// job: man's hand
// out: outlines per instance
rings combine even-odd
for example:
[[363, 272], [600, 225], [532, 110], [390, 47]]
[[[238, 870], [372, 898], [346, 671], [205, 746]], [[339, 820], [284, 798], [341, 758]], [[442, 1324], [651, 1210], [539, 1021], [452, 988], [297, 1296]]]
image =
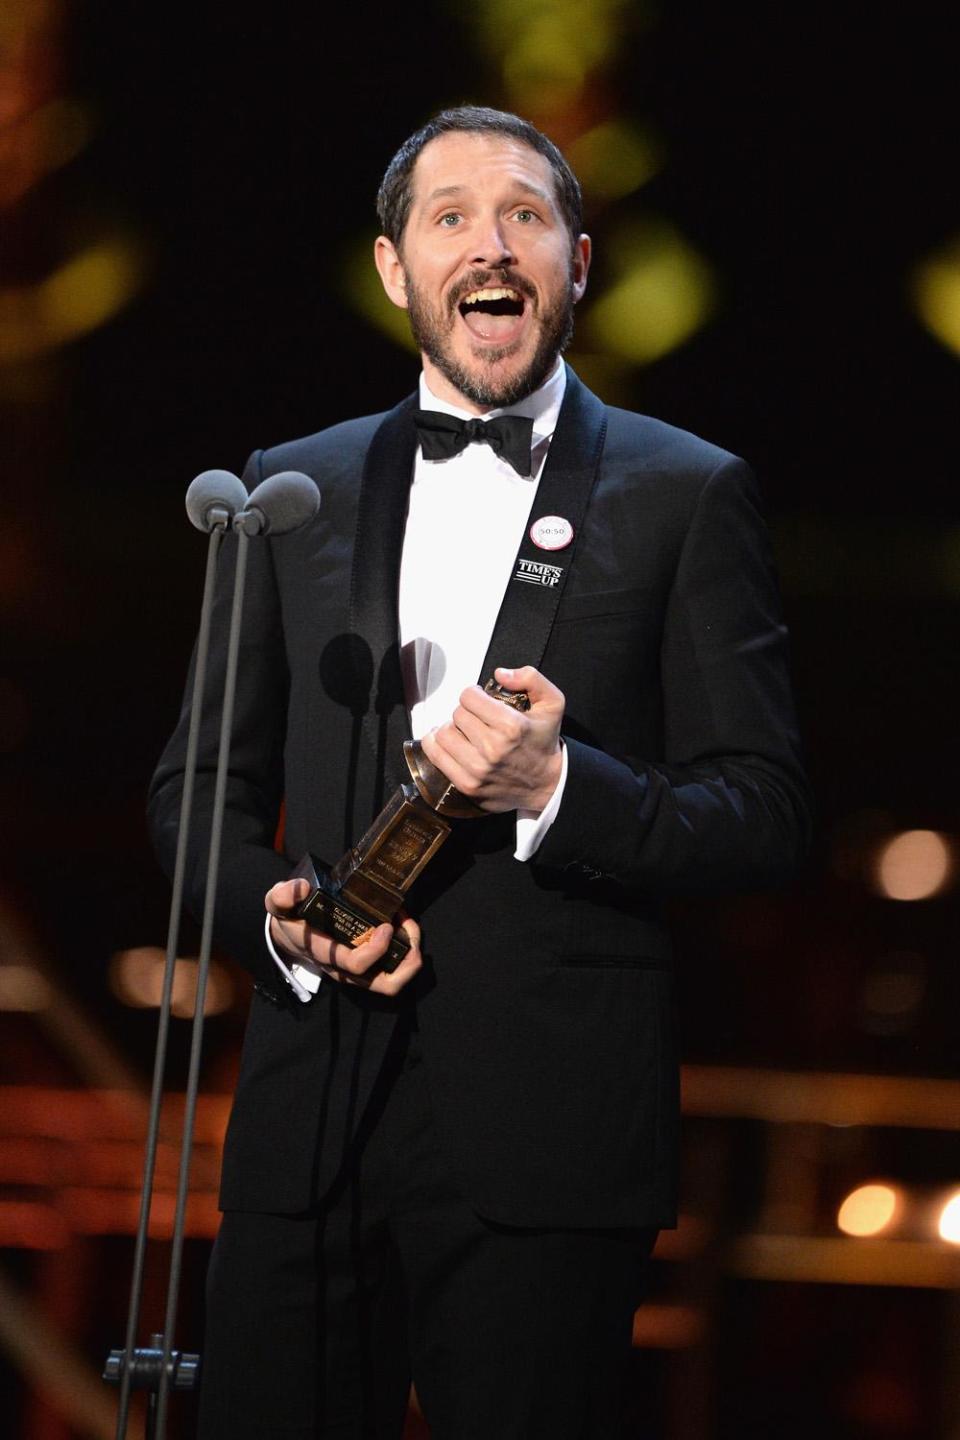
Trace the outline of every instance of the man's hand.
[[392, 973], [376, 971], [376, 964], [385, 955], [393, 933], [392, 927], [386, 923], [376, 927], [360, 945], [352, 947], [332, 940], [303, 921], [290, 918], [290, 911], [310, 894], [310, 887], [306, 879], [294, 879], [274, 885], [265, 898], [265, 908], [274, 918], [270, 921], [271, 939], [291, 965], [308, 961], [319, 967], [326, 978], [386, 995], [396, 995], [421, 970], [420, 929], [414, 920], [404, 917], [401, 927], [411, 942], [411, 950]]
[[531, 703], [528, 712], [521, 712], [486, 695], [478, 685], [465, 690], [450, 722], [424, 735], [421, 742], [426, 757], [464, 794], [491, 813], [522, 809], [539, 813], [546, 806], [560, 779], [562, 759], [559, 735], [566, 702], [563, 693], [532, 666], [511, 669], [497, 668], [494, 676], [507, 690], [527, 692]]

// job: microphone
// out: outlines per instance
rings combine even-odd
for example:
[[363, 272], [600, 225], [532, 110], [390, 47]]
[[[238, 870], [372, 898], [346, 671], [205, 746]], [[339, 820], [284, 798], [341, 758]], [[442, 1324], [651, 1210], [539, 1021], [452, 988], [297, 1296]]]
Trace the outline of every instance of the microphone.
[[293, 471], [284, 471], [266, 478], [245, 498], [246, 504], [233, 518], [233, 528], [246, 536], [263, 535], [279, 535], [299, 528], [313, 517], [320, 505], [320, 495], [315, 483], [307, 475]]
[[236, 513], [242, 510], [247, 501], [247, 492], [239, 478], [230, 472], [218, 469], [212, 469], [199, 474], [188, 487], [185, 499], [187, 515], [193, 525], [206, 534], [216, 528], [224, 529], [232, 521]]

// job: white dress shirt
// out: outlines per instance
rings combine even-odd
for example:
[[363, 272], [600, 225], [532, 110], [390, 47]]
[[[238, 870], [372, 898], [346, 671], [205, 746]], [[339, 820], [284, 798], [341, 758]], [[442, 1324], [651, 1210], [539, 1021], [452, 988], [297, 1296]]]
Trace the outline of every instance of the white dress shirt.
[[[450, 720], [464, 688], [476, 683], [525, 531], [563, 398], [566, 376], [561, 359], [540, 389], [516, 404], [489, 412], [483, 419], [514, 413], [533, 418], [532, 475], [523, 478], [486, 443], [472, 443], [450, 459], [427, 461], [417, 446], [401, 558], [398, 605], [403, 681], [414, 739]], [[517, 811], [515, 859], [525, 862], [534, 854], [557, 813], [566, 779], [567, 756], [564, 748], [559, 783], [543, 812]], [[307, 1001], [320, 985], [320, 971], [305, 964], [285, 962], [272, 943], [268, 916], [265, 933], [271, 954], [300, 999]], [[433, 395], [421, 373], [420, 402], [423, 409], [440, 411], [469, 421], [476, 416]]]

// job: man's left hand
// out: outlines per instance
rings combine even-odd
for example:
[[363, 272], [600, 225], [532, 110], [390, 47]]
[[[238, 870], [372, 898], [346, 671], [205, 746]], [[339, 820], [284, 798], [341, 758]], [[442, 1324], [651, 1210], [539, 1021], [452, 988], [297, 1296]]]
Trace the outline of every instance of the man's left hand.
[[495, 677], [507, 690], [527, 692], [531, 708], [525, 713], [490, 697], [477, 685], [463, 691], [451, 721], [424, 735], [421, 742], [427, 758], [465, 795], [492, 814], [517, 809], [539, 813], [546, 806], [559, 781], [562, 764], [560, 730], [565, 704], [564, 694], [531, 665], [515, 669], [497, 668]]

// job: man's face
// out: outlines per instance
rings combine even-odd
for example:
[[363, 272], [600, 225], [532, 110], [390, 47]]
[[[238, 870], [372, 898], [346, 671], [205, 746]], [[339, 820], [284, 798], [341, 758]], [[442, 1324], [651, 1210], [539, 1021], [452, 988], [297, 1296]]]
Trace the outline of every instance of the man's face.
[[376, 251], [377, 266], [390, 299], [407, 310], [430, 388], [439, 397], [477, 412], [515, 402], [543, 383], [571, 332], [573, 306], [584, 292], [590, 255], [589, 237], [571, 238], [556, 200], [553, 173], [547, 159], [521, 142], [502, 135], [453, 132], [429, 141], [418, 158], [412, 174], [412, 204], [399, 248], [380, 236]]

